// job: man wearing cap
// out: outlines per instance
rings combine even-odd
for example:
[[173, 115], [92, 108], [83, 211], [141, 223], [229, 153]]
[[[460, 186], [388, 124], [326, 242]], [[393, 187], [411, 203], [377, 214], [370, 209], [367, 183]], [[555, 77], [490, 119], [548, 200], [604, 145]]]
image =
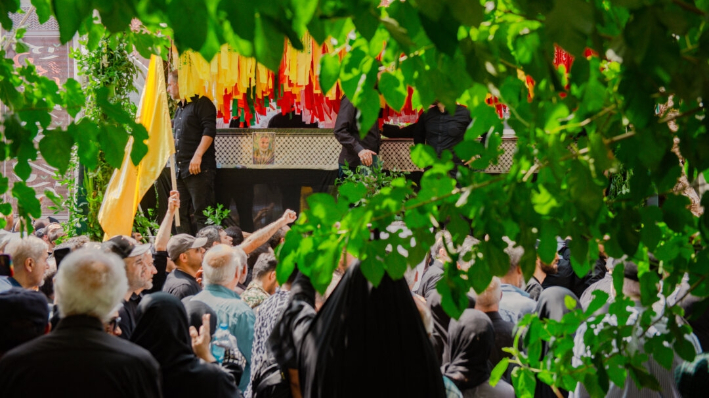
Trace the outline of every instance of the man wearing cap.
[[120, 319], [119, 325], [122, 331], [121, 338], [129, 340], [135, 327], [136, 321], [135, 322], [137, 308], [141, 298], [140, 294], [143, 290], [152, 288], [153, 284], [152, 281], [153, 275], [157, 274], [157, 270], [154, 266], [149, 244], [140, 244], [132, 238], [124, 235], [118, 235], [105, 242], [103, 245], [104, 250], [116, 254], [123, 259], [128, 282], [129, 288], [124, 297], [123, 304], [118, 312]]
[[0, 294], [0, 329], [0, 358], [8, 351], [24, 343], [49, 332], [49, 308], [45, 297], [41, 293], [20, 288], [13, 288]]
[[180, 299], [199, 293], [202, 289], [200, 284], [196, 281], [196, 275], [201, 267], [203, 256], [205, 251], [204, 248], [207, 242], [207, 238], [196, 238], [187, 234], [177, 234], [170, 239], [167, 248], [168, 254], [175, 264], [177, 268], [169, 274], [163, 287], [163, 291], [171, 294]]

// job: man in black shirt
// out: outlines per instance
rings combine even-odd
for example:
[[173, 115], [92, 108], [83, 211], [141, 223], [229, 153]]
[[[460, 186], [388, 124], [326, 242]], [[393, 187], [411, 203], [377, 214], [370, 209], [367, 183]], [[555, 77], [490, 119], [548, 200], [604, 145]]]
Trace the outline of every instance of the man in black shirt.
[[116, 255], [92, 249], [80, 249], [64, 259], [57, 273], [55, 284], [57, 295], [57, 304], [62, 317], [57, 328], [50, 333], [26, 343], [6, 353], [0, 360], [0, 388], [3, 398], [52, 396], [63, 397], [100, 396], [104, 398], [133, 397], [161, 397], [159, 365], [148, 351], [134, 344], [111, 335], [105, 332], [103, 323], [108, 322], [128, 288], [128, 284], [124, 264]]
[[192, 233], [189, 210], [191, 204], [198, 230], [204, 227], [207, 219], [202, 212], [209, 206], [215, 207], [214, 184], [216, 173], [216, 163], [214, 141], [216, 134], [216, 108], [209, 98], [202, 96], [197, 96], [187, 99], [180, 99], [177, 71], [172, 71], [168, 79], [168, 91], [172, 98], [180, 101], [173, 120], [176, 151], [176, 163], [177, 187], [180, 194], [180, 219], [181, 225], [178, 229], [178, 233]]
[[359, 131], [356, 121], [356, 109], [347, 97], [343, 96], [341, 100], [340, 107], [337, 117], [334, 132], [336, 139], [341, 143], [342, 147], [338, 160], [340, 170], [339, 175], [340, 178], [344, 177], [343, 170], [347, 164], [353, 172], [360, 165], [371, 166], [373, 162], [373, 156], [376, 156], [379, 151], [381, 140], [381, 134], [377, 122], [372, 126], [364, 138], [360, 138]]
[[465, 133], [472, 121], [470, 111], [465, 107], [461, 105], [457, 105], [452, 115], [446, 112], [445, 108], [441, 102], [436, 102], [432, 107], [419, 117], [418, 121], [413, 126], [413, 136], [415, 144], [428, 144], [434, 148], [439, 157], [444, 150], [449, 150], [454, 154], [453, 159], [456, 164], [464, 163], [454, 153], [453, 148], [464, 139]]
[[171, 294], [181, 300], [185, 297], [197, 294], [202, 290], [201, 286], [196, 280], [196, 275], [201, 266], [204, 253], [204, 247], [207, 242], [207, 238], [198, 238], [185, 234], [179, 234], [172, 237], [167, 246], [167, 250], [170, 257], [175, 263], [177, 268], [169, 274], [163, 287], [163, 291]]

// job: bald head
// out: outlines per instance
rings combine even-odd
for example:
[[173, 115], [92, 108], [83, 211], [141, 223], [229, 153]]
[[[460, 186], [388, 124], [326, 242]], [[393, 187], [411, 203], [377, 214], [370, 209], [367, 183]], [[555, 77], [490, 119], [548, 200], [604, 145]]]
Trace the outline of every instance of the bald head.
[[202, 263], [204, 279], [206, 284], [215, 284], [230, 287], [235, 284], [241, 279], [241, 275], [245, 273], [246, 256], [242, 249], [223, 244], [218, 244], [209, 250], [205, 255]]

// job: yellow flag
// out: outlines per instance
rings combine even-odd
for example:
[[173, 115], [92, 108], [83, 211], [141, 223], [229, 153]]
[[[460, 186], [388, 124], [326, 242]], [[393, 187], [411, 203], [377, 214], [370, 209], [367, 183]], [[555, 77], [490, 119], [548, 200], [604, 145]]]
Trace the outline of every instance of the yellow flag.
[[142, 124], [148, 132], [149, 136], [147, 141], [148, 151], [146, 155], [137, 166], [132, 163], [130, 156], [133, 140], [131, 136], [126, 147], [122, 166], [115, 170], [106, 190], [101, 208], [98, 215], [98, 220], [105, 233], [104, 240], [117, 235], [130, 235], [132, 231], [133, 221], [138, 205], [143, 196], [153, 185], [168, 161], [170, 156], [175, 153], [175, 149], [166, 95], [166, 87], [162, 65], [162, 59], [152, 54], [143, 92], [137, 112], [137, 122]]

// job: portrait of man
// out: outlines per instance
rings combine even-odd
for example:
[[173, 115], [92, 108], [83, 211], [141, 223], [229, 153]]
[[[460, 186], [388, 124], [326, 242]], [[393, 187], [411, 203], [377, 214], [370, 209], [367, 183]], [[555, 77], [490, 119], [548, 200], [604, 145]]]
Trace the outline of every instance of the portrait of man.
[[275, 158], [275, 132], [259, 132], [257, 133], [253, 133], [253, 164], [257, 165], [274, 164]]

